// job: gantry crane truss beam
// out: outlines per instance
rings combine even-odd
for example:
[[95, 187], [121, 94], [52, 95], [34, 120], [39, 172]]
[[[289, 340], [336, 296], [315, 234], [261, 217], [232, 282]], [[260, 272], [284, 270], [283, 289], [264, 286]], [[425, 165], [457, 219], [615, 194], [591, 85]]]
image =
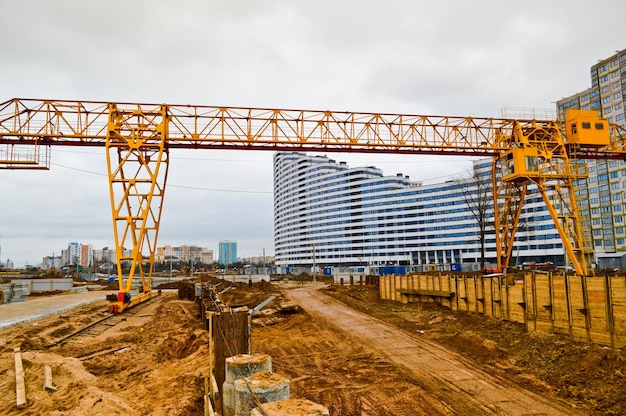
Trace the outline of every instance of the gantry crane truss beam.
[[[572, 170], [571, 163], [579, 159], [623, 158], [626, 153], [626, 131], [612, 125], [610, 139], [601, 145], [579, 141], [569, 143], [562, 134], [563, 126], [552, 120], [508, 119], [412, 115], [333, 111], [311, 111], [280, 109], [58, 100], [26, 99], [17, 98], [0, 103], [0, 168], [48, 168], [50, 146], [106, 146], [113, 219], [118, 259], [118, 275], [121, 276], [121, 261], [130, 261], [134, 266], [125, 285], [120, 277], [120, 292], [129, 292], [133, 270], [141, 273], [144, 290], [149, 290], [166, 179], [170, 149], [243, 149], [282, 151], [361, 152], [477, 156], [494, 158], [493, 180], [495, 217], [499, 266], [507, 268], [528, 182], [537, 184], [562, 238], [569, 258], [579, 274], [586, 274], [590, 251], [585, 241], [574, 193], [574, 181], [587, 177]], [[516, 149], [533, 149], [536, 167], [519, 174], [503, 174], [511, 151]], [[130, 255], [124, 253], [125, 244], [133, 247]]]
[[[119, 110], [150, 114], [166, 107], [169, 131], [166, 143], [168, 148], [205, 149], [235, 149], [280, 150], [427, 154], [477, 156], [495, 156], [509, 149], [508, 144], [500, 139], [512, 135], [515, 126], [542, 125], [554, 125], [554, 120], [530, 120], [393, 114], [334, 111], [312, 111], [280, 109], [125, 103], [114, 103]], [[111, 105], [107, 102], [24, 99], [13, 99], [0, 104], [0, 134], [4, 145], [18, 144], [80, 146], [105, 146]], [[626, 150], [626, 145], [620, 139], [603, 149], [580, 149], [577, 157], [612, 158]]]

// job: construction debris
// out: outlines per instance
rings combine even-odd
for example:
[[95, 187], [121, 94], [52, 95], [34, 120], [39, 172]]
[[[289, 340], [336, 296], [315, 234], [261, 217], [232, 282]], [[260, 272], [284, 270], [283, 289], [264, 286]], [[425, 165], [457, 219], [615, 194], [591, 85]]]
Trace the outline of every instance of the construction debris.
[[8, 283], [0, 283], [0, 304], [4, 303], [19, 302], [25, 301], [30, 294], [30, 287], [29, 283], [15, 283], [12, 282]]
[[20, 347], [15, 347], [14, 350], [15, 372], [16, 384], [16, 402], [17, 408], [21, 408], [26, 406], [25, 372], [24, 372]]
[[52, 370], [50, 366], [45, 364], [44, 369], [44, 390], [50, 391], [52, 392], [58, 390], [53, 386], [52, 379]]

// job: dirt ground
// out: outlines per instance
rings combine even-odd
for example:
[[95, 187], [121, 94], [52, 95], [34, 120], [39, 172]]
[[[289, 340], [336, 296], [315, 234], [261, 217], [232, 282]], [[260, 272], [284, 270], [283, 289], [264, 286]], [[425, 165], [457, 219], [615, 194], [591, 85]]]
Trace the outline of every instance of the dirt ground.
[[[153, 303], [101, 334], [50, 348], [45, 347], [63, 336], [102, 317], [108, 304], [101, 302], [37, 321], [19, 325], [0, 331], [0, 392], [0, 413], [8, 415], [203, 415], [204, 376], [208, 373], [208, 335], [197, 318], [197, 305], [190, 301], [181, 301], [173, 294], [164, 294]], [[585, 415], [626, 415], [626, 351], [573, 342], [547, 333], [526, 333], [517, 325], [472, 314], [448, 311], [433, 304], [403, 304], [379, 301], [377, 287], [332, 287], [322, 290], [353, 308], [371, 315], [417, 338], [425, 338], [461, 355], [479, 368], [507, 379], [542, 396], [565, 401]], [[222, 296], [226, 304], [256, 306], [272, 294], [276, 297], [253, 322], [252, 351], [271, 355], [274, 371], [291, 379], [291, 397], [307, 398], [328, 407], [332, 415], [392, 415], [453, 414], [436, 399], [425, 393], [424, 386], [408, 371], [362, 345], [336, 327], [303, 311], [289, 314], [274, 313], [278, 304], [289, 297], [288, 285], [239, 285]], [[15, 405], [15, 378], [13, 349], [21, 346], [27, 385], [27, 407], [19, 410]], [[54, 392], [43, 391], [43, 365], [52, 366]]]
[[564, 337], [544, 332], [525, 332], [522, 325], [484, 317], [478, 314], [448, 310], [433, 303], [404, 305], [395, 302], [379, 301], [377, 288], [347, 287], [332, 286], [326, 293], [342, 301], [354, 309], [365, 312], [414, 336], [425, 337], [468, 358], [488, 372], [505, 378], [533, 392], [566, 400], [578, 409], [592, 415], [626, 415], [626, 351], [622, 349], [612, 349], [595, 345], [571, 341]]

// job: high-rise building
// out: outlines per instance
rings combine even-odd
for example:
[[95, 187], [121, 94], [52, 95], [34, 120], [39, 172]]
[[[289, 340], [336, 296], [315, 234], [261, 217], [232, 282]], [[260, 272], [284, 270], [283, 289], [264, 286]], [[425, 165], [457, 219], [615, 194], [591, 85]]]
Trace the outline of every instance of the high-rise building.
[[226, 240], [219, 242], [219, 263], [227, 266], [237, 263], [237, 243], [234, 241]]
[[80, 265], [84, 267], [89, 267], [93, 265], [93, 249], [92, 245], [82, 245], [81, 248], [81, 261]]
[[68, 244], [67, 252], [66, 265], [73, 266], [80, 265], [82, 261], [82, 245], [76, 242], [72, 242]]
[[[285, 152], [274, 155], [274, 223], [276, 265], [284, 269], [305, 269], [312, 266], [314, 257], [316, 266], [358, 266], [409, 265], [418, 270], [430, 270], [434, 267], [440, 270], [477, 270], [481, 256], [480, 229], [467, 196], [478, 192], [479, 183], [474, 180], [456, 181], [427, 185], [412, 181], [405, 175], [384, 176], [381, 170], [371, 166], [351, 168], [344, 162], [338, 163], [324, 156], [312, 156], [295, 152]], [[518, 263], [527, 261], [563, 263], [563, 246], [540, 195], [530, 189], [521, 219], [513, 255]], [[496, 258], [492, 208], [486, 214], [487, 236], [485, 240], [485, 261], [493, 263]], [[476, 161], [474, 169], [481, 182], [491, 188], [491, 159]]]
[[[626, 268], [626, 226], [624, 222], [626, 206], [626, 162], [614, 160], [589, 160], [579, 164], [579, 171], [585, 168], [589, 176], [587, 180], [577, 181], [577, 195], [584, 228], [588, 230], [589, 236], [593, 241], [597, 267], [601, 269], [608, 268]], [[591, 66], [591, 87], [583, 91], [557, 101], [557, 108], [559, 119], [564, 120], [566, 111], [570, 109], [596, 110], [611, 123], [625, 128], [625, 116], [624, 109], [626, 93], [626, 50], [621, 50]]]
[[62, 250], [62, 257], [64, 257], [65, 265], [70, 266], [81, 266], [86, 268], [92, 266], [93, 266], [93, 249], [92, 245], [85, 245], [76, 242], [72, 242], [68, 244], [67, 250]]

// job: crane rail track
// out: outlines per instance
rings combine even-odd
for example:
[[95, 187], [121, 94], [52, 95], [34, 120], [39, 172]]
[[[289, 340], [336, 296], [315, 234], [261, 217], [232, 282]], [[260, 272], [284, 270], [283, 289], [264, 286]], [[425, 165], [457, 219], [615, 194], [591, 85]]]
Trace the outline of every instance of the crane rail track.
[[115, 326], [121, 322], [126, 320], [128, 316], [133, 316], [146, 307], [156, 301], [157, 297], [152, 297], [146, 301], [125, 310], [124, 311], [123, 315], [108, 315], [70, 333], [46, 345], [46, 348], [50, 348], [55, 346], [62, 345], [70, 341], [74, 341], [82, 337], [94, 337], [104, 332], [108, 329]]

